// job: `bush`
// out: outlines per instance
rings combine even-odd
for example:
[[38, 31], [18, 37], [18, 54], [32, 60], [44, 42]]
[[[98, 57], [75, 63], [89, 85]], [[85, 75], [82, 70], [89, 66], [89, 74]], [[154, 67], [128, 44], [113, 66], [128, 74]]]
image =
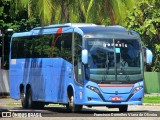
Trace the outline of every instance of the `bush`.
[[160, 0], [150, 0], [148, 1], [138, 2], [134, 8], [133, 12], [128, 13], [128, 17], [126, 18], [126, 22], [125, 24], [128, 29], [132, 29], [138, 32], [141, 36], [142, 40], [142, 44], [152, 50], [154, 56], [153, 58], [153, 62], [151, 66], [152, 67], [152, 71], [160, 71], [160, 10], [159, 8], [160, 4]]

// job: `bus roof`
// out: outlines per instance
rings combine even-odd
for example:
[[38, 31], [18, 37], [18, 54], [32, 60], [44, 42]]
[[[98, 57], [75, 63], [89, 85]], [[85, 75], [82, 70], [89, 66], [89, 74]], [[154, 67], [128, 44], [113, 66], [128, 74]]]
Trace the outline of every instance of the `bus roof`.
[[113, 25], [115, 26], [107, 26], [103, 27], [99, 26], [93, 27], [80, 27], [81, 30], [87, 35], [93, 35], [95, 38], [97, 33], [98, 34], [101, 33], [109, 38], [123, 38], [136, 39], [140, 39], [140, 37], [138, 33], [132, 30], [127, 30], [127, 29], [123, 27], [118, 25]]
[[43, 34], [51, 34], [56, 33], [59, 28], [62, 28], [63, 29], [63, 33], [65, 33], [73, 31], [73, 28], [77, 27], [78, 28], [82, 31], [83, 31], [84, 34], [87, 34], [97, 32], [99, 31], [109, 33], [115, 36], [116, 36], [116, 33], [122, 34], [126, 36], [131, 35], [135, 38], [139, 38], [140, 37], [139, 34], [134, 31], [131, 30], [129, 31], [125, 28], [121, 26], [117, 25], [111, 26], [103, 26], [90, 23], [67, 23], [65, 24], [58, 24], [46, 26], [41, 27], [37, 27], [31, 30], [32, 31], [18, 33], [14, 33], [12, 36], [12, 37], [16, 37], [29, 36]]

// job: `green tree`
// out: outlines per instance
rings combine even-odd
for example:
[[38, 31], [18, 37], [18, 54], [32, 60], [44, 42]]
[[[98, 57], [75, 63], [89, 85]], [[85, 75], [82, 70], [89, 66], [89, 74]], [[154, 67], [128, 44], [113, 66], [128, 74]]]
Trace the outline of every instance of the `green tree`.
[[72, 0], [38, 0], [33, 2], [33, 0], [11, 0], [13, 5], [12, 8], [13, 8], [19, 12], [22, 10], [26, 10], [28, 13], [28, 17], [30, 18], [35, 17], [40, 19], [42, 24], [45, 25], [57, 23], [76, 22], [82, 22], [104, 24], [106, 25], [111, 24], [123, 24], [127, 14], [126, 14], [128, 10], [132, 10], [134, 5], [137, 2], [134, 0], [85, 0], [76, 0], [78, 1]]
[[133, 9], [133, 7], [137, 1], [138, 0], [97, 0], [89, 0], [87, 1], [83, 0], [79, 0], [80, 2], [79, 4], [82, 12], [85, 19], [85, 22], [94, 22], [96, 23], [108, 25], [108, 24], [105, 23], [114, 24], [119, 24], [124, 25], [125, 18], [127, 17], [127, 11], [132, 11]]
[[160, 71], [160, 35], [160, 10], [159, 8], [160, 4], [160, 0], [145, 0], [143, 1], [138, 3], [134, 8], [134, 12], [130, 13], [128, 13], [128, 16], [126, 20], [126, 27], [130, 28], [128, 29], [133, 29], [139, 33], [140, 33], [141, 37], [142, 37], [143, 45], [146, 46], [151, 49], [154, 55], [152, 67], [152, 71]]
[[44, 23], [49, 24], [52, 20], [54, 13], [53, 15], [54, 8], [53, 4], [54, 6], [54, 4], [52, 0], [35, 0], [37, 1], [33, 0], [11, 0], [12, 5], [11, 7], [12, 13], [13, 11], [12, 16], [14, 16], [24, 11], [27, 11], [27, 17], [32, 19], [33, 18], [40, 18], [41, 23]]
[[[12, 34], [12, 33], [7, 32], [8, 27], [9, 28], [11, 28], [16, 32], [23, 31], [27, 31], [32, 29], [33, 27], [38, 26], [39, 26], [39, 21], [36, 19], [35, 18], [29, 19], [28, 18], [26, 15], [27, 11], [25, 10], [20, 10], [22, 11], [11, 9], [10, 8], [12, 4], [11, 5], [11, 0], [4, 0], [0, 1], [0, 29], [3, 33], [4, 37], [4, 62], [2, 66], [4, 66], [4, 69], [8, 69], [9, 66], [8, 65], [9, 61], [8, 56], [9, 58], [10, 38]], [[0, 57], [2, 57], [2, 36], [0, 39]], [[11, 14], [14, 13], [15, 15], [15, 16]]]
[[10, 2], [7, 0], [2, 0], [4, 1], [0, 1], [0, 31], [1, 29], [4, 33], [5, 31], [6, 30], [9, 25], [10, 27], [11, 22], [10, 24], [6, 24], [8, 23], [12, 20], [11, 19], [9, 15], [9, 11], [8, 11], [10, 6]]
[[126, 17], [127, 17], [127, 12], [130, 11], [128, 12], [133, 12], [133, 8], [137, 2], [141, 1], [139, 0], [110, 0], [112, 1], [111, 4], [113, 11], [115, 19], [115, 22], [113, 23], [124, 25]]

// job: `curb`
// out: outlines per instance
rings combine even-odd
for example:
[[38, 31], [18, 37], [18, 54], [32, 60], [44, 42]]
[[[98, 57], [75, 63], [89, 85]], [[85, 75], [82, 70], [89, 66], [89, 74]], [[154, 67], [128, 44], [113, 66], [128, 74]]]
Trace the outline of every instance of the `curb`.
[[141, 105], [146, 106], [160, 106], [160, 103], [144, 103]]
[[0, 96], [0, 100], [2, 98], [3, 99], [4, 98], [8, 98], [9, 100], [10, 96]]
[[160, 96], [160, 93], [153, 93], [149, 94], [144, 94], [145, 97], [149, 97]]

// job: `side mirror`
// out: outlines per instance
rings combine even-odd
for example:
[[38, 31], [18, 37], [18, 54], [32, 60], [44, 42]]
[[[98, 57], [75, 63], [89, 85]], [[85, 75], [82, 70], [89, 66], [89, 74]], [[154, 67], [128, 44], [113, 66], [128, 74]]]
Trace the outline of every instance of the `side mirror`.
[[83, 49], [82, 52], [82, 63], [85, 65], [89, 64], [88, 63], [88, 51], [85, 49]]
[[146, 63], [148, 64], [152, 63], [153, 53], [152, 55], [151, 49], [150, 51], [147, 47], [146, 50]]

